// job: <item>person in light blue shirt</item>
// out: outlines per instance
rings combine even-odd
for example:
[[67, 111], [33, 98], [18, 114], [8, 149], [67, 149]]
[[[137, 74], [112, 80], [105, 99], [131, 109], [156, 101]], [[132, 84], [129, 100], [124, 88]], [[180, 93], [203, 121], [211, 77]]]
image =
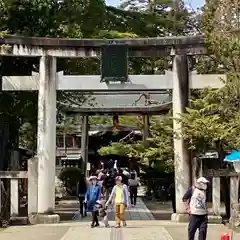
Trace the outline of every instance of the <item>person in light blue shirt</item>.
[[87, 205], [87, 212], [92, 212], [92, 222], [91, 226], [92, 228], [100, 226], [99, 225], [98, 216], [98, 212], [96, 208], [95, 207], [96, 202], [101, 199], [101, 187], [98, 185], [97, 180], [97, 176], [91, 176], [89, 179], [90, 183], [91, 183], [88, 188], [85, 195], [85, 202]]

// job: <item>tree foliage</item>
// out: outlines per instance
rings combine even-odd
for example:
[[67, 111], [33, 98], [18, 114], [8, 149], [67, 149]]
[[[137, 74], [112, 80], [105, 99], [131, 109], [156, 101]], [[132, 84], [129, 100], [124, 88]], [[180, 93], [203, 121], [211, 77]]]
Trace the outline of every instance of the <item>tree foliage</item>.
[[[203, 152], [210, 149], [214, 149], [220, 152], [240, 148], [239, 125], [240, 113], [239, 115], [240, 93], [240, 64], [239, 17], [239, 10], [238, 1], [224, 1], [217, 0], [210, 1], [205, 5], [201, 19], [202, 23], [202, 28], [206, 41], [206, 45], [210, 53], [209, 57], [201, 57], [197, 64], [197, 70], [203, 73], [224, 73], [226, 76], [224, 87], [216, 90], [210, 89], [206, 89], [199, 91], [191, 101], [190, 107], [188, 108], [186, 113], [181, 115], [179, 119], [182, 123], [183, 131], [182, 137], [187, 140], [191, 149], [197, 152]], [[128, 144], [123, 147], [121, 143], [114, 144], [109, 148], [105, 148], [100, 151], [101, 154], [109, 152], [117, 152], [118, 150], [123, 154], [129, 154], [140, 158], [141, 160], [154, 158], [157, 159], [157, 154], [160, 154], [165, 160], [172, 157], [165, 156], [165, 152], [172, 154], [172, 144], [168, 141], [169, 137], [163, 136], [158, 137], [151, 131], [152, 137], [150, 143], [148, 139], [148, 148], [144, 148], [144, 144], [140, 142], [136, 144]], [[161, 127], [154, 123], [155, 127], [158, 128], [158, 132], [161, 131]], [[172, 134], [172, 131], [167, 133]]]
[[[239, 93], [240, 81], [240, 47], [239, 16], [240, 12], [238, 0], [213, 0], [207, 2], [203, 10], [202, 23], [202, 29], [204, 33], [206, 45], [210, 54], [202, 63], [201, 67], [204, 72], [220, 72], [226, 75], [225, 84], [222, 88], [216, 90], [208, 89], [204, 90], [200, 95], [200, 97], [192, 101], [191, 107], [180, 118], [183, 128], [183, 137], [189, 142], [189, 146], [197, 153], [205, 151], [211, 148], [218, 152], [220, 165], [225, 157], [227, 151], [240, 149], [239, 133], [240, 135], [239, 122], [240, 118], [239, 109], [240, 97]], [[229, 186], [226, 178], [222, 178], [221, 182], [222, 186], [227, 215], [230, 217], [230, 209]]]
[[[177, 11], [172, 9], [171, 1], [166, 0], [150, 1], [144, 1], [145, 7], [140, 9], [138, 3], [130, 2], [118, 8], [107, 6], [103, 0], [25, 0], [21, 1], [17, 0], [0, 0], [0, 32], [6, 31], [10, 34], [29, 36], [52, 37], [83, 38], [122, 38], [153, 37], [183, 34], [189, 34], [194, 28], [191, 14], [181, 1], [177, 7]], [[4, 121], [10, 122], [9, 119], [13, 119], [11, 128], [16, 130], [17, 133], [20, 128], [20, 138], [16, 135], [14, 139], [20, 139], [23, 146], [27, 147], [27, 140], [36, 138], [37, 110], [37, 93], [8, 93], [0, 92], [1, 104], [0, 115], [4, 116]], [[30, 75], [32, 71], [38, 71], [39, 67], [39, 60], [34, 58], [2, 57], [0, 72], [1, 76], [8, 75]], [[171, 58], [150, 58], [129, 59], [129, 73], [134, 74], [151, 74], [162, 72], [171, 67]], [[65, 59], [58, 60], [58, 71], [62, 71], [66, 74], [84, 75], [89, 74], [94, 75], [99, 73], [99, 59]], [[61, 113], [60, 104], [74, 104], [80, 106], [86, 101], [91, 101], [94, 105], [94, 100], [91, 95], [85, 96], [76, 92], [58, 92], [58, 120], [66, 123], [66, 127], [59, 126], [59, 131], [64, 131], [69, 130], [69, 120], [64, 119]], [[142, 159], [150, 159], [159, 154], [157, 149], [163, 147], [157, 145], [156, 141], [148, 139], [151, 146], [148, 153], [139, 142], [136, 146], [139, 150], [139, 157]], [[141, 125], [140, 120], [136, 117], [120, 117], [120, 124]], [[94, 117], [89, 119], [92, 124], [113, 122], [111, 118], [103, 117]], [[29, 148], [36, 147], [36, 141], [30, 143]], [[152, 130], [152, 137], [154, 134], [158, 130]]]
[[[179, 1], [173, 7], [173, 2], [167, 0], [147, 1], [143, 0], [131, 1], [122, 1], [120, 8], [134, 16], [143, 16], [146, 24], [143, 24], [144, 27], [139, 28], [139, 25], [137, 25], [138, 36], [150, 37], [176, 35], [186, 35], [190, 33], [196, 32], [196, 21], [193, 16], [193, 12], [189, 12], [183, 2]], [[172, 120], [168, 116], [167, 118], [151, 118], [151, 126], [150, 133], [151, 137], [145, 142], [139, 140], [137, 143], [127, 142], [112, 143], [111, 146], [102, 147], [99, 151], [99, 155], [107, 155], [111, 154], [135, 157], [139, 159], [143, 166], [159, 168], [166, 171], [170, 171], [173, 170], [173, 139]], [[130, 64], [130, 72], [133, 74], [151, 74], [162, 73], [166, 70], [171, 69], [171, 58], [134, 59], [131, 59]]]
[[98, 152], [101, 155], [118, 155], [131, 157], [139, 159], [141, 164], [147, 166], [147, 167], [160, 168], [165, 171], [172, 171], [173, 165], [173, 139], [172, 122], [171, 118], [167, 117], [156, 117], [151, 119], [150, 132], [150, 137], [145, 141], [129, 142], [121, 142], [113, 143], [109, 146], [102, 147]]
[[187, 113], [182, 115], [180, 120], [183, 124], [184, 132], [183, 136], [189, 143], [191, 148], [199, 152], [208, 149], [209, 147], [219, 151], [238, 149], [240, 148], [239, 125], [240, 113], [239, 115], [240, 99], [240, 45], [239, 18], [238, 18], [240, 11], [238, 4], [239, 1], [232, 0], [226, 1], [215, 0], [207, 2], [204, 8], [202, 24], [206, 42], [208, 49], [211, 54], [211, 58], [218, 70], [226, 75], [225, 84], [222, 88], [216, 90], [208, 89], [202, 91], [199, 98], [191, 101], [191, 108], [187, 108]]

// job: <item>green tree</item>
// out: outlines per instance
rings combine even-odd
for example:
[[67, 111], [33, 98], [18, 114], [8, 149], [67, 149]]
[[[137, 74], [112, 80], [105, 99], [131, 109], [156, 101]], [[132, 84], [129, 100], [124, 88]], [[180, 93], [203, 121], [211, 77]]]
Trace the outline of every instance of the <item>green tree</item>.
[[[138, 36], [150, 37], [174, 35], [184, 35], [194, 31], [196, 31], [197, 20], [194, 19], [193, 12], [189, 12], [182, 1], [173, 6], [172, 1], [159, 0], [157, 1], [138, 0], [134, 1], [122, 1], [120, 8], [120, 10], [116, 10], [121, 17], [127, 10], [131, 16], [142, 16], [145, 22], [140, 29], [137, 30]], [[99, 150], [99, 155], [117, 154], [127, 156], [132, 156], [138, 158], [143, 166], [148, 167], [159, 168], [165, 171], [173, 171], [173, 141], [172, 137], [173, 133], [172, 126], [172, 120], [168, 117], [167, 119], [157, 118], [152, 118], [151, 123], [151, 137], [145, 143], [141, 141], [135, 143], [127, 142], [112, 143], [111, 146], [104, 147]], [[130, 72], [133, 74], [149, 74], [162, 73], [171, 68], [171, 58], [147, 58], [141, 59], [131, 59], [130, 64]], [[138, 22], [142, 22], [140, 18]]]
[[[67, 37], [109, 38], [120, 37], [138, 37], [163, 36], [167, 35], [175, 29], [172, 16], [168, 13], [167, 8], [170, 1], [157, 1], [152, 10], [140, 11], [139, 12], [106, 6], [103, 0], [89, 0], [85, 1], [81, 0], [61, 1], [39, 0], [41, 1], [29, 0], [20, 1], [16, 0], [1, 0], [0, 12], [2, 16], [0, 20], [0, 29], [6, 30], [11, 34], [30, 36]], [[29, 74], [33, 71], [38, 71], [38, 60], [33, 58], [29, 59], [15, 58], [11, 58], [3, 57], [2, 62], [1, 75], [24, 75]], [[99, 74], [99, 59], [84, 59], [70, 60], [58, 61], [58, 70], [63, 70], [68, 74]], [[160, 59], [151, 60], [145, 59], [130, 59], [130, 72], [139, 74], [161, 72], [165, 69], [169, 69], [169, 63], [170, 59]], [[74, 103], [80, 106], [83, 102], [92, 100], [91, 96], [86, 98], [77, 93], [59, 92], [58, 97], [59, 103], [70, 105]], [[11, 102], [20, 109], [30, 105], [33, 107], [25, 109], [33, 109], [36, 117], [37, 99], [35, 92], [27, 101], [20, 100], [19, 95], [9, 94], [3, 96], [7, 99], [11, 98]], [[36, 124], [36, 118], [32, 119], [30, 110], [21, 121], [20, 125], [26, 122], [31, 124], [25, 125], [22, 132], [26, 132], [26, 125], [33, 129]], [[121, 117], [120, 121], [127, 123], [136, 122], [134, 117]], [[181, 5], [182, 19], [185, 19], [189, 14], [184, 7], [184, 5]], [[18, 119], [22, 113], [18, 111]], [[181, 20], [182, 27], [184, 21]], [[20, 127], [16, 124], [16, 128]]]
[[[235, 18], [240, 13], [235, 0], [225, 2], [216, 0], [214, 1], [209, 1], [204, 8], [203, 19], [202, 24], [206, 42], [208, 49], [211, 54], [210, 56], [215, 63], [216, 71], [226, 74], [225, 86], [217, 90], [206, 89], [202, 91], [199, 98], [192, 101], [191, 108], [188, 109], [187, 113], [181, 116], [181, 120], [185, 129], [184, 134], [186, 139], [188, 139], [194, 149], [198, 149], [199, 139], [203, 140], [202, 142], [206, 144], [218, 143], [221, 142], [221, 146], [226, 150], [235, 149], [239, 148], [239, 130], [237, 122], [239, 118], [240, 101], [240, 94], [239, 90], [240, 84], [240, 42], [239, 40], [240, 34], [238, 26], [239, 20]], [[227, 6], [229, 3], [231, 7]]]
[[177, 35], [181, 35], [188, 34], [194, 30], [196, 26], [195, 21], [191, 16], [193, 15], [193, 11], [189, 11], [185, 5], [184, 1], [158, 0], [134, 0], [136, 1], [123, 0], [120, 6], [121, 9], [127, 10], [133, 14], [139, 12], [143, 14], [148, 17], [148, 21], [145, 25], [148, 29], [147, 33], [152, 33], [151, 37], [160, 36], [165, 36], [171, 34]]
[[[182, 135], [189, 143], [189, 147], [198, 153], [209, 149], [210, 148], [216, 150], [219, 155], [219, 161], [222, 162], [227, 151], [240, 148], [239, 132], [240, 106], [240, 47], [239, 16], [240, 12], [239, 5], [239, 1], [232, 0], [228, 1], [223, 1], [215, 0], [207, 2], [203, 10], [202, 27], [204, 34], [206, 43], [211, 59], [210, 64], [205, 65], [206, 61], [200, 66], [203, 70], [205, 66], [207, 70], [224, 73], [226, 75], [225, 84], [222, 88], [217, 90], [207, 89], [201, 92], [200, 97], [192, 101], [191, 106], [180, 118], [184, 130]], [[223, 182], [224, 197], [228, 216], [230, 215], [229, 187], [226, 181]]]
[[103, 147], [97, 152], [101, 155], [118, 155], [132, 157], [139, 159], [141, 165], [146, 168], [155, 168], [162, 169], [162, 171], [171, 172], [173, 169], [173, 137], [172, 122], [171, 118], [167, 117], [152, 117], [150, 124], [150, 136], [146, 141], [130, 142], [132, 141], [113, 143], [109, 146]]
[[[70, 1], [51, 1], [47, 0], [33, 1], [23, 0], [25, 1], [11, 0], [0, 0], [0, 11], [1, 15], [0, 24], [0, 29], [6, 30], [10, 34], [15, 34], [27, 36], [74, 37], [81, 37], [84, 33], [84, 28], [86, 23], [92, 24], [88, 29], [96, 30], [100, 20], [99, 15], [104, 14], [104, 5], [103, 1], [80, 1], [76, 0]], [[7, 117], [11, 117], [11, 129], [16, 129], [15, 134], [17, 136], [12, 136], [12, 141], [19, 139], [22, 143], [22, 146], [36, 147], [36, 142], [31, 140], [36, 139], [37, 109], [37, 94], [24, 92], [20, 93], [8, 93], [2, 92], [0, 96], [1, 100], [1, 113], [3, 121], [10, 122]], [[1, 57], [1, 75], [30, 75], [32, 71], [38, 71], [39, 65], [38, 59], [32, 58], [6, 57]], [[79, 106], [86, 100], [91, 101], [92, 98], [78, 93], [70, 92], [58, 92], [58, 103], [69, 105], [73, 103]], [[76, 64], [70, 64], [66, 60], [62, 65], [62, 61], [58, 61], [58, 69], [69, 67], [71, 69]], [[89, 63], [87, 59], [85, 64], [80, 64], [76, 66], [81, 65], [84, 73], [84, 69], [94, 65], [94, 60]], [[90, 15], [94, 18], [98, 19], [99, 21], [85, 21]], [[18, 138], [17, 131], [20, 127], [20, 137]], [[94, 73], [94, 66], [89, 70]], [[10, 145], [18, 146], [17, 142]], [[2, 31], [2, 36], [6, 33]], [[79, 16], [83, 17], [80, 20]], [[101, 11], [95, 11], [101, 9]]]

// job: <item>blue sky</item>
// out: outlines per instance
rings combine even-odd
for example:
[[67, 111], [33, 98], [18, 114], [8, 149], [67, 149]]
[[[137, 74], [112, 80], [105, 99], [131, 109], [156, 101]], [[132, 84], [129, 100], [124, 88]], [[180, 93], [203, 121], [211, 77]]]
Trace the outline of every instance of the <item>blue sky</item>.
[[[187, 5], [189, 3], [191, 3], [191, 7], [195, 8], [203, 6], [204, 2], [204, 0], [186, 0]], [[108, 5], [112, 5], [114, 6], [119, 5], [120, 1], [121, 0], [105, 0]]]

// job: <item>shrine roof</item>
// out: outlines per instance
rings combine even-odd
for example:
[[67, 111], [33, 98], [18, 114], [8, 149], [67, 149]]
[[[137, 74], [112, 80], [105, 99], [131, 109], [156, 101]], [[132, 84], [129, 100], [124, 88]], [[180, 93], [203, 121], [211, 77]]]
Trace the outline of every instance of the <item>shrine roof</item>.
[[[95, 134], [99, 132], [112, 132], [114, 127], [113, 124], [89, 124], [89, 134], [90, 136]], [[133, 125], [125, 124], [119, 124], [118, 126], [118, 130], [121, 131], [134, 131], [138, 132], [141, 131], [141, 128], [137, 126]], [[81, 124], [77, 125], [75, 125], [71, 126], [73, 136], [74, 135], [81, 136]], [[60, 124], [58, 124], [57, 127], [59, 126], [63, 126]], [[60, 133], [56, 135], [64, 135]], [[120, 121], [121, 123], [121, 120]]]
[[115, 92], [116, 93], [110, 93], [102, 95], [103, 94], [96, 94], [90, 95], [88, 99], [83, 103], [82, 102], [81, 106], [70, 103], [69, 105], [62, 105], [62, 111], [63, 111], [69, 114], [83, 113], [87, 113], [91, 115], [103, 114], [120, 113], [124, 114], [129, 113], [143, 113], [147, 114], [156, 112], [158, 113], [162, 110], [166, 111], [170, 108], [171, 102], [171, 95], [164, 93], [149, 93], [149, 102], [145, 102], [146, 99], [144, 94], [133, 94], [135, 93], [127, 94], [123, 94]]
[[145, 102], [146, 100], [144, 95], [138, 93], [136, 94], [132, 93], [126, 94], [122, 94], [117, 92], [113, 92], [113, 93], [100, 94], [96, 94], [90, 95], [88, 99], [81, 106], [81, 108], [111, 108], [115, 107], [120, 108], [144, 107], [147, 105], [149, 105], [153, 106], [165, 103], [171, 101], [171, 97], [167, 94], [163, 92], [164, 93], [149, 93], [149, 96], [150, 102], [146, 104]]
[[[106, 132], [110, 131], [109, 132], [113, 131], [114, 126], [112, 125], [114, 124], [97, 124], [95, 125], [90, 125], [90, 130], [93, 134], [91, 135], [94, 135], [94, 133], [99, 132]], [[118, 130], [121, 131], [133, 131], [142, 130], [138, 127], [133, 125], [119, 124], [118, 126]]]
[[73, 114], [94, 115], [112, 115], [113, 113], [117, 113], [123, 115], [130, 115], [137, 114], [142, 115], [140, 114], [154, 115], [158, 115], [165, 114], [171, 109], [172, 103], [173, 102], [167, 102], [169, 103], [158, 104], [160, 105], [148, 106], [142, 106], [122, 107], [114, 107], [106, 108], [104, 107], [100, 108], [96, 108], [92, 107], [92, 108], [71, 107], [65, 106], [61, 106], [61, 110], [67, 114]]

